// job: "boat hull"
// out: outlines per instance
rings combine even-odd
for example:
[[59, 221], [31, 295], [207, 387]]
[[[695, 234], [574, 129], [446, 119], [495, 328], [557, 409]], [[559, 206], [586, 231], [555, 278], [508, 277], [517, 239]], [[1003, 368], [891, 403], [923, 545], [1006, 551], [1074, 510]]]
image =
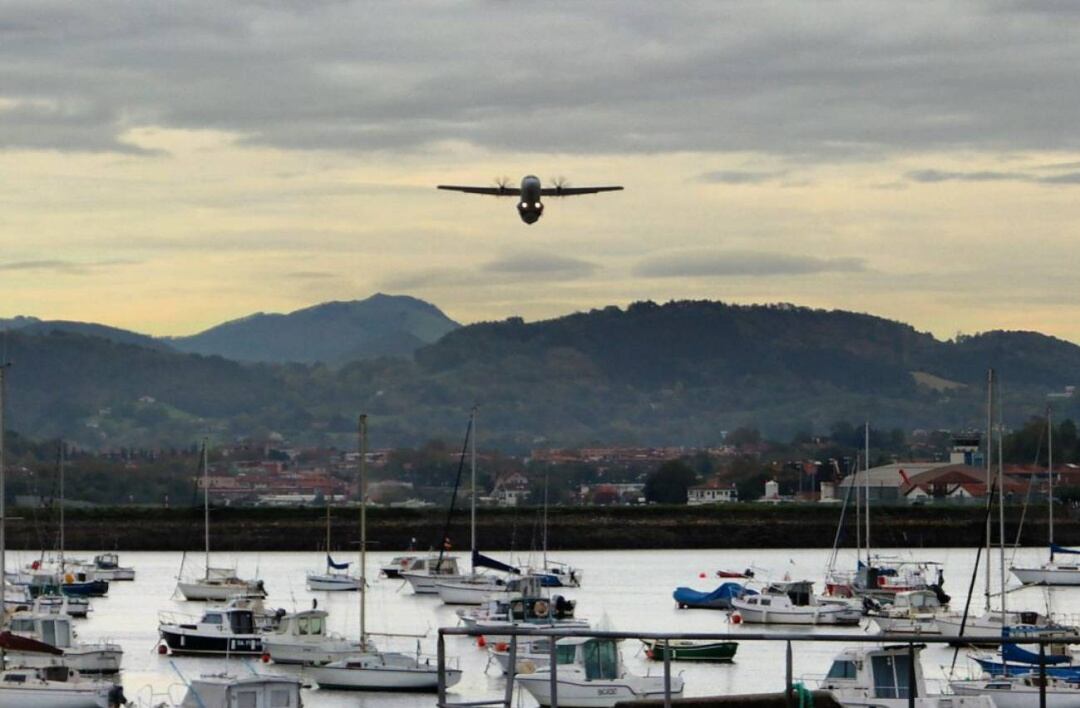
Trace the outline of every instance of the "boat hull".
[[100, 648], [90, 647], [78, 647], [65, 649], [63, 656], [57, 656], [33, 652], [5, 651], [9, 665], [33, 668], [43, 668], [60, 664], [84, 674], [110, 675], [119, 673], [123, 654], [122, 648], [116, 645], [108, 645]]
[[[652, 699], [661, 701], [664, 697], [663, 677], [635, 677], [631, 680], [625, 679], [604, 680], [600, 679], [591, 681], [562, 678], [557, 678], [557, 701], [560, 708], [609, 708], [619, 703]], [[515, 677], [518, 684], [530, 693], [541, 706], [548, 707], [552, 705], [550, 687], [550, 671]], [[682, 677], [672, 675], [670, 697], [680, 698], [683, 691]]]
[[361, 586], [361, 579], [352, 576], [342, 575], [308, 575], [306, 580], [308, 589], [314, 591], [358, 591]]
[[482, 605], [492, 594], [505, 590], [505, 584], [496, 582], [486, 582], [438, 581], [435, 590], [444, 604], [459, 605]]
[[1080, 586], [1080, 567], [1074, 566], [1064, 566], [1058, 567], [1047, 566], [1039, 568], [1011, 568], [1011, 573], [1026, 585], [1067, 586]]
[[178, 582], [177, 588], [185, 599], [191, 601], [226, 601], [237, 595], [257, 595], [266, 596], [265, 590], [257, 583], [251, 582], [236, 584], [209, 584], [197, 582]]
[[263, 645], [260, 635], [226, 635], [216, 636], [193, 632], [179, 625], [178, 627], [161, 627], [159, 631], [160, 637], [173, 655], [262, 655]]
[[0, 688], [0, 705], [22, 708], [108, 708], [108, 691], [104, 689], [68, 688], [63, 689], [22, 686], [18, 687], [4, 686]]
[[334, 643], [327, 643], [279, 641], [267, 636], [263, 641], [263, 651], [270, 656], [273, 662], [279, 664], [319, 665], [335, 662], [360, 653], [362, 649], [360, 643], [343, 641]]
[[[321, 689], [417, 692], [434, 692], [438, 690], [439, 676], [437, 666], [411, 661], [386, 661], [377, 655], [360, 655], [351, 660], [339, 662], [342, 666], [334, 665], [317, 666], [310, 669], [307, 674]], [[447, 688], [460, 682], [461, 671], [454, 669], [446, 669], [444, 673]]]
[[646, 655], [649, 659], [663, 661], [667, 655], [673, 661], [728, 662], [733, 660], [738, 646], [736, 642], [704, 642], [672, 641], [667, 644], [650, 640], [642, 640], [647, 649]]
[[742, 622], [760, 624], [811, 625], [844, 625], [851, 626], [858, 625], [861, 619], [861, 614], [857, 611], [848, 608], [823, 606], [808, 608], [804, 610], [786, 611], [781, 609], [773, 610], [763, 610], [733, 603], [733, 607], [738, 613]]
[[438, 590], [437, 584], [459, 580], [462, 576], [436, 575], [420, 572], [402, 572], [399, 576], [408, 582], [412, 588], [415, 594], [421, 594], [438, 595]]
[[[1028, 708], [1040, 706], [1040, 694], [1038, 686], [1019, 684], [1012, 682], [993, 679], [981, 680], [949, 682], [954, 694], [958, 696], [984, 696], [992, 699], [996, 708]], [[1060, 686], [1048, 686], [1045, 693], [1045, 708], [1070, 708], [1080, 705], [1080, 689]]]

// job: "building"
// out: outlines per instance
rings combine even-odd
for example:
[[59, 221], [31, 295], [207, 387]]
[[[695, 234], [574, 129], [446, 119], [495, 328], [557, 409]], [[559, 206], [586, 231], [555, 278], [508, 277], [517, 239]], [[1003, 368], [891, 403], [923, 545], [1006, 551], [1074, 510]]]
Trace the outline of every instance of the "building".
[[738, 502], [738, 493], [734, 484], [729, 482], [723, 482], [717, 478], [709, 479], [705, 484], [689, 487], [687, 491], [687, 505], [699, 505], [734, 502]]
[[[900, 489], [901, 497], [908, 503], [948, 502], [959, 503], [975, 501], [983, 504], [987, 493], [987, 474], [985, 469], [961, 464], [951, 464], [929, 470], [910, 478]], [[1006, 498], [1023, 499], [1028, 491], [1028, 483], [1005, 475], [1004, 490]]]
[[527, 478], [519, 472], [512, 472], [497, 479], [494, 485], [491, 497], [498, 506], [518, 506], [525, 502], [529, 494], [529, 483]]

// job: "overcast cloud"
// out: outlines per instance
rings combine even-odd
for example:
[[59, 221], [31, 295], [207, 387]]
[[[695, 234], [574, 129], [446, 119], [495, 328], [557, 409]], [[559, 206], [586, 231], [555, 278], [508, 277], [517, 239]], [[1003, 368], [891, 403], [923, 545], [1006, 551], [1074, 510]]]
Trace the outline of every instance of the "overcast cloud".
[[144, 126], [224, 130], [255, 143], [301, 149], [366, 150], [414, 149], [442, 141], [466, 141], [489, 148], [579, 152], [752, 151], [816, 160], [948, 147], [1047, 150], [1080, 149], [1074, 128], [1080, 99], [1080, 43], [1075, 41], [1080, 18], [1068, 3], [925, 3], [907, 11], [892, 3], [837, 2], [823, 10], [817, 3], [763, 2], [590, 3], [410, 2], [276, 2], [78, 3], [31, 0], [5, 3], [0, 35], [0, 140], [4, 146], [138, 153], [125, 131]]
[[863, 260], [858, 258], [823, 258], [770, 253], [741, 251], [715, 252], [702, 251], [661, 255], [641, 263], [634, 268], [634, 274], [641, 277], [749, 277], [799, 275], [833, 272], [854, 272], [866, 270]]

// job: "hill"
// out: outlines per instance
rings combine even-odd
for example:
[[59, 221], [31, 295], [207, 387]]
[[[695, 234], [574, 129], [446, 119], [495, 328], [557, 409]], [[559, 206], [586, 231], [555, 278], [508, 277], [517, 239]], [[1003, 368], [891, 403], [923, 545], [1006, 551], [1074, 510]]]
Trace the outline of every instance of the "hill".
[[[457, 440], [462, 433], [467, 409], [479, 403], [482, 444], [523, 451], [537, 445], [640, 444], [716, 445], [723, 431], [750, 424], [775, 437], [826, 430], [833, 421], [871, 419], [878, 428], [958, 428], [982, 425], [985, 369], [993, 365], [1004, 383], [1006, 419], [1017, 422], [1042, 411], [1047, 393], [1075, 383], [1080, 367], [1080, 346], [1032, 332], [994, 332], [942, 342], [905, 324], [863, 314], [782, 306], [738, 306], [715, 302], [645, 302], [530, 323], [515, 318], [457, 328], [408, 357], [357, 360], [339, 367], [322, 364], [242, 364], [222, 358], [161, 350], [63, 331], [35, 334], [14, 330], [8, 334], [9, 357], [16, 363], [10, 372], [10, 426], [32, 436], [63, 434], [93, 446], [189, 444], [207, 431], [221, 438], [279, 432], [298, 442], [352, 445], [356, 412], [370, 413], [374, 445], [414, 444], [435, 437]], [[1058, 415], [1080, 418], [1080, 399], [1065, 399], [1058, 404]]]
[[24, 334], [46, 334], [54, 332], [63, 332], [101, 338], [121, 344], [131, 344], [151, 349], [164, 350], [172, 349], [168, 344], [151, 336], [119, 328], [94, 323], [59, 320], [38, 320], [34, 318], [16, 318], [30, 321], [18, 328]]
[[217, 355], [243, 362], [286, 362], [339, 364], [351, 361], [382, 356], [409, 356], [419, 347], [430, 343], [459, 326], [433, 305], [412, 297], [387, 295], [379, 293], [364, 300], [325, 303], [286, 314], [259, 313], [221, 324], [193, 336], [170, 338], [169, 343], [178, 350], [190, 353]]

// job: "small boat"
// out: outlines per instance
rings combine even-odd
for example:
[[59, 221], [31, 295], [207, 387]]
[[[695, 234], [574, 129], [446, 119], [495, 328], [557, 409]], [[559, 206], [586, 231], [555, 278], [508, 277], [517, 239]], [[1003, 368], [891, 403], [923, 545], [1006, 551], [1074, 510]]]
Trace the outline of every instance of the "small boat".
[[306, 577], [306, 583], [309, 590], [334, 592], [341, 591], [355, 591], [360, 590], [363, 582], [362, 578], [348, 573], [351, 562], [335, 562], [330, 554], [331, 544], [331, 506], [327, 503], [326, 508], [326, 564], [325, 571], [321, 573], [308, 573]]
[[917, 590], [897, 593], [892, 604], [867, 613], [878, 627], [881, 634], [890, 634], [939, 635], [940, 631], [937, 625], [937, 618], [945, 613], [936, 593], [930, 590]]
[[468, 626], [483, 631], [483, 635], [488, 642], [508, 642], [511, 637], [499, 633], [515, 627], [528, 627], [534, 629], [587, 629], [590, 625], [589, 620], [574, 618], [575, 603], [557, 595], [550, 598], [523, 597], [509, 600], [505, 604], [497, 603], [497, 609], [488, 613], [486, 617], [474, 615], [468, 620], [462, 617], [464, 623]]
[[415, 560], [409, 570], [404, 570], [398, 575], [409, 583], [415, 594], [429, 594], [433, 595], [438, 593], [436, 584], [441, 581], [463, 578], [456, 556], [434, 554]]
[[48, 594], [50, 595], [40, 595], [34, 599], [30, 608], [34, 613], [64, 614], [76, 618], [86, 618], [90, 610], [90, 600], [84, 597]]
[[413, 565], [420, 557], [416, 555], [407, 555], [403, 556], [396, 556], [388, 563], [380, 568], [380, 572], [383, 576], [389, 579], [396, 579], [401, 577], [401, 573], [412, 569]]
[[83, 674], [115, 674], [119, 672], [123, 653], [121, 645], [99, 642], [78, 642], [71, 626], [72, 619], [65, 615], [47, 613], [17, 612], [9, 618], [7, 626], [12, 635], [34, 640], [60, 650], [60, 655], [55, 655], [51, 652], [15, 650], [11, 649], [6, 652], [11, 665], [32, 668], [46, 667], [59, 663]]
[[745, 594], [758, 594], [753, 590], [749, 590], [742, 584], [731, 582], [725, 582], [711, 592], [701, 592], [688, 587], [679, 587], [672, 593], [679, 609], [695, 608], [701, 609], [731, 610], [731, 598]]
[[263, 651], [262, 637], [255, 622], [254, 614], [250, 609], [224, 608], [220, 609], [207, 609], [199, 620], [193, 621], [168, 613], [161, 613], [159, 621], [159, 636], [172, 655], [202, 655], [209, 654], [232, 655], [261, 655]]
[[730, 571], [721, 569], [716, 571], [716, 576], [720, 578], [735, 579], [750, 579], [754, 577], [754, 573], [752, 569], [747, 569], [741, 572], [737, 571]]
[[[550, 645], [551, 639], [547, 637], [531, 638], [524, 636], [519, 636], [515, 650], [516, 665], [515, 674], [528, 674], [548, 668], [550, 664]], [[487, 649], [490, 657], [498, 663], [504, 674], [509, 673], [510, 659], [510, 642], [495, 642], [487, 644]]]
[[[1041, 705], [1051, 708], [1074, 708], [1080, 704], [1080, 688], [1076, 684], [1056, 679], [1048, 678], [1044, 689], [1040, 689], [1040, 680], [1036, 675], [1025, 675], [967, 680], [950, 681], [949, 685], [956, 696], [981, 696], [990, 698], [996, 708], [1037, 708]], [[1040, 703], [1041, 695], [1045, 696], [1045, 703]]]
[[825, 678], [820, 681], [820, 688], [831, 693], [833, 698], [843, 706], [855, 708], [905, 708], [912, 704], [920, 708], [995, 708], [994, 700], [986, 696], [928, 695], [919, 658], [923, 645], [895, 645], [893, 646], [848, 648], [835, 657]]
[[583, 579], [583, 571], [566, 563], [548, 560], [539, 568], [526, 568], [526, 573], [531, 576], [538, 577], [541, 581], [542, 587], [580, 587]]
[[88, 567], [93, 570], [96, 578], [112, 581], [135, 581], [135, 570], [131, 567], [123, 567], [119, 565], [119, 559], [118, 554], [111, 552], [106, 552], [95, 556], [92, 563]]
[[[554, 680], [557, 685], [557, 705], [563, 708], [607, 708], [621, 703], [645, 700], [660, 700], [665, 697], [664, 676], [640, 676], [627, 672], [623, 666], [616, 641], [604, 638], [563, 638], [556, 641], [556, 670]], [[516, 676], [515, 680], [542, 706], [551, 706], [551, 666], [547, 669]], [[683, 694], [684, 684], [682, 677], [674, 674], [670, 678], [670, 696], [676, 699]]]
[[[190, 681], [185, 696], [177, 708], [233, 708], [239, 706], [250, 708], [299, 708], [303, 705], [300, 694], [301, 682], [292, 677], [253, 673], [238, 677], [225, 674], [205, 675]], [[155, 702], [155, 707], [161, 707]]]
[[1058, 624], [1053, 619], [1035, 611], [1008, 611], [1004, 623], [1001, 610], [993, 610], [974, 617], [970, 616], [965, 620], [962, 614], [952, 613], [938, 616], [936, 623], [942, 636], [954, 639], [956, 644], [997, 644], [1004, 630], [1029, 636], [1036, 636], [1070, 638], [1074, 641], [1080, 638], [1080, 631], [1077, 627]]
[[263, 650], [275, 663], [317, 665], [327, 664], [361, 653], [368, 648], [357, 641], [352, 641], [339, 636], [328, 634], [326, 625], [327, 611], [313, 609], [286, 615], [282, 620], [276, 632], [263, 635]]
[[770, 584], [758, 595], [735, 597], [731, 599], [733, 621], [750, 623], [816, 625], [858, 625], [863, 613], [842, 600], [822, 599], [813, 595], [813, 584], [809, 581], [786, 581]]
[[0, 671], [0, 705], [21, 708], [111, 708], [126, 703], [121, 686], [108, 681], [87, 679], [65, 666], [55, 665], [41, 668], [22, 668]]
[[673, 640], [663, 641], [642, 639], [642, 643], [646, 646], [646, 655], [650, 660], [663, 661], [667, 655], [673, 661], [728, 662], [732, 661], [738, 646], [736, 642], [716, 642], [681, 640]]

